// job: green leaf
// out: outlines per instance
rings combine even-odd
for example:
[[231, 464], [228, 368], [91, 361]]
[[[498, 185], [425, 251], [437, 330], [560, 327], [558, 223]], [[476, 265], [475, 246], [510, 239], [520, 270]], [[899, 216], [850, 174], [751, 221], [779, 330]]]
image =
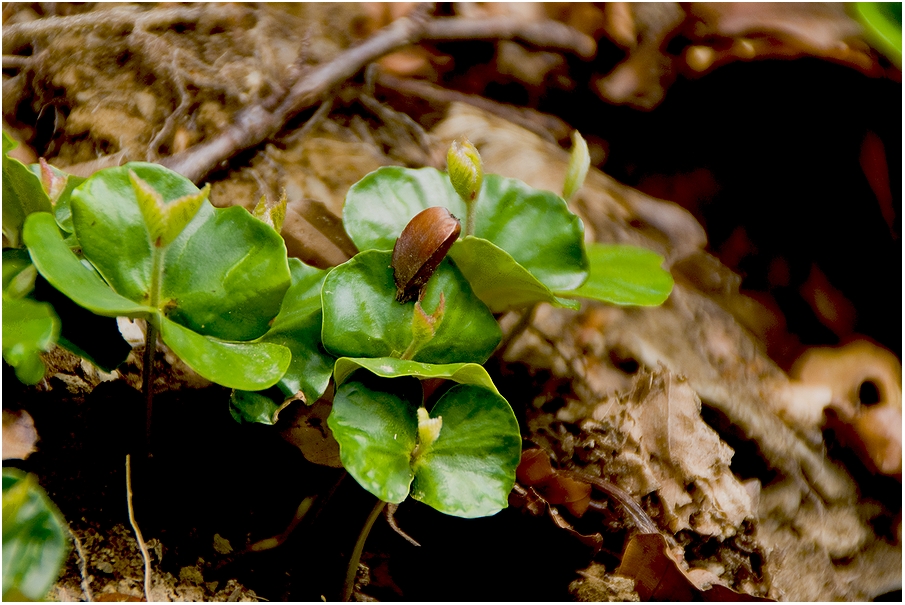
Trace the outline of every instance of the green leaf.
[[19, 145], [3, 131], [2, 198], [2, 229], [4, 234], [12, 247], [19, 247], [21, 243], [21, 232], [26, 218], [31, 214], [37, 212], [53, 212], [53, 208], [47, 194], [42, 187], [40, 178], [33, 173], [21, 162], [8, 156], [8, 152]]
[[362, 487], [384, 501], [398, 504], [407, 497], [414, 475], [410, 461], [411, 455], [417, 443], [417, 427], [416, 406], [421, 402], [422, 392], [420, 384], [416, 379], [407, 377], [389, 379], [381, 378], [360, 370], [354, 377], [337, 388], [331, 412], [327, 423], [340, 447], [340, 457], [343, 465]]
[[321, 288], [327, 272], [301, 263], [297, 258], [289, 259], [292, 276], [292, 285], [287, 292], [279, 312], [270, 329], [258, 342], [267, 342], [285, 346], [291, 351], [292, 357], [288, 370], [277, 384], [287, 398], [293, 396], [299, 391], [303, 393], [307, 404], [311, 405], [321, 397], [327, 388], [333, 371], [334, 357], [325, 351], [321, 342], [322, 319], [321, 300]]
[[201, 333], [228, 340], [249, 340], [263, 335], [269, 329], [269, 323], [278, 312], [291, 281], [284, 241], [274, 230], [252, 216], [240, 205], [216, 210], [207, 201], [198, 215], [207, 209], [211, 212], [200, 225], [195, 221], [167, 248], [164, 259], [164, 277], [161, 290], [162, 299], [176, 302], [168, 317]]
[[48, 282], [78, 304], [97, 314], [112, 317], [121, 316], [144, 317], [156, 311], [154, 308], [139, 304], [114, 292], [95, 272], [83, 265], [66, 244], [53, 216], [44, 212], [31, 214], [26, 221], [23, 233], [23, 237], [35, 265]]
[[15, 370], [20, 381], [26, 384], [37, 384], [44, 377], [45, 367], [40, 357], [40, 351], [50, 351], [58, 339], [60, 331], [60, 321], [51, 305], [38, 302], [30, 298], [11, 299], [4, 294], [2, 301], [2, 356]]
[[56, 507], [37, 483], [34, 476], [12, 468], [4, 468], [2, 475], [2, 539], [3, 567], [2, 590], [3, 600], [43, 600], [58, 577], [69, 550], [65, 529], [65, 522]]
[[[200, 191], [192, 183], [183, 177], [160, 166], [143, 163], [130, 163], [123, 166], [101, 170], [88, 179], [74, 191], [71, 197], [72, 220], [85, 256], [117, 293], [134, 301], [146, 304], [151, 301], [152, 240], [142, 215], [129, 175], [132, 170], [138, 177], [153, 184], [156, 191], [166, 200], [176, 199]], [[214, 211], [209, 205], [206, 212], [197, 214], [194, 221], [201, 222]]]
[[386, 502], [401, 502], [411, 490], [412, 496], [445, 513], [468, 518], [491, 515], [506, 507], [508, 494], [513, 487], [521, 450], [521, 438], [515, 417], [508, 403], [495, 391], [468, 384], [455, 385], [439, 400], [429, 417], [443, 419], [435, 423], [422, 419], [422, 433], [436, 439], [431, 443], [419, 443], [418, 409], [423, 395], [419, 384], [413, 378], [383, 378], [359, 369], [338, 386], [328, 424], [340, 446], [340, 455], [343, 465], [364, 488]]
[[344, 357], [336, 360], [334, 372], [334, 378], [338, 386], [342, 384], [357, 370], [363, 368], [378, 376], [386, 378], [394, 378], [406, 376], [411, 376], [421, 379], [439, 378], [452, 380], [459, 383], [480, 386], [497, 393], [497, 390], [486, 370], [480, 365], [471, 363], [429, 364], [387, 357], [381, 358], [352, 358]]
[[[586, 279], [588, 266], [583, 243], [583, 226], [579, 218], [570, 212], [564, 200], [552, 192], [534, 189], [517, 180], [489, 174], [485, 176], [476, 207], [475, 236], [488, 240], [508, 253], [536, 278], [552, 290], [566, 290], [578, 287]], [[466, 206], [453, 188], [446, 174], [432, 168], [410, 169], [395, 167], [383, 167], [365, 177], [351, 188], [346, 197], [343, 213], [344, 226], [359, 250], [392, 250], [396, 239], [408, 223], [418, 212], [433, 206], [443, 206], [459, 218], [466, 217]]]
[[509, 403], [498, 394], [478, 386], [458, 385], [450, 389], [437, 403], [429, 415], [433, 418], [442, 418], [442, 427], [437, 438], [423, 456], [414, 461], [415, 477], [412, 487], [412, 497], [444, 513], [461, 517], [470, 518], [492, 515], [507, 506], [509, 493], [513, 487], [521, 452], [521, 438], [517, 421]]
[[620, 305], [656, 306], [662, 304], [671, 292], [674, 282], [670, 273], [661, 267], [664, 259], [654, 252], [644, 248], [630, 246], [593, 243], [588, 246], [588, 254], [591, 265], [590, 275], [582, 286], [574, 290], [556, 292], [560, 296], [573, 298], [577, 297], [594, 299]]
[[157, 247], [163, 247], [169, 245], [185, 228], [200, 208], [203, 202], [207, 199], [211, 187], [207, 184], [203, 190], [187, 194], [169, 201], [165, 201], [160, 193], [130, 170], [128, 174], [140, 210], [152, 242]]
[[282, 402], [283, 397], [279, 396], [280, 403], [267, 394], [274, 389], [262, 392], [234, 390], [230, 396], [229, 409], [231, 416], [239, 423], [256, 423], [268, 425], [276, 424], [276, 416], [283, 406]]
[[[180, 199], [195, 201], [202, 193], [187, 179], [163, 167], [144, 163], [131, 163], [123, 166], [99, 171], [74, 191], [72, 197], [73, 222], [84, 255], [118, 294], [142, 304], [156, 303], [172, 319], [200, 333], [228, 340], [250, 340], [266, 333], [269, 322], [277, 313], [290, 281], [285, 246], [280, 236], [240, 207], [215, 209], [206, 199], [185, 228], [171, 244], [164, 247], [159, 288], [152, 292], [156, 249], [143, 215], [129, 173], [148, 183], [166, 204], [180, 204]], [[161, 236], [171, 237], [170, 227], [165, 227]], [[76, 301], [75, 295], [54, 284]]]
[[469, 236], [456, 242], [450, 251], [450, 255], [471, 286], [476, 295], [495, 313], [528, 306], [535, 303], [546, 302], [558, 307], [579, 308], [580, 303], [557, 298], [549, 289], [522, 266], [517, 263], [508, 253], [486, 240]]
[[[391, 267], [391, 253], [369, 250], [331, 270], [324, 282], [322, 293], [324, 316], [322, 337], [325, 348], [338, 357], [400, 357], [407, 349], [412, 340], [411, 326], [415, 303], [399, 303], [395, 301], [396, 290]], [[447, 258], [441, 264], [426, 285], [421, 303], [426, 313], [433, 313], [438, 306], [441, 291], [445, 297], [446, 311], [442, 322], [437, 326], [434, 338], [414, 354], [413, 360], [436, 364], [469, 362], [484, 363], [501, 339], [501, 331], [496, 321], [485, 305], [476, 297], [465, 279]]]
[[231, 388], [248, 391], [257, 391], [272, 387], [283, 375], [290, 364], [291, 352], [285, 347], [270, 343], [228, 342], [211, 337], [201, 335], [164, 317], [158, 316], [154, 320], [160, 323], [161, 336], [170, 348], [190, 367], [209, 380]]
[[34, 289], [36, 272], [27, 249], [3, 249], [2, 254], [2, 287], [4, 295], [14, 298], [20, 298], [27, 295]]

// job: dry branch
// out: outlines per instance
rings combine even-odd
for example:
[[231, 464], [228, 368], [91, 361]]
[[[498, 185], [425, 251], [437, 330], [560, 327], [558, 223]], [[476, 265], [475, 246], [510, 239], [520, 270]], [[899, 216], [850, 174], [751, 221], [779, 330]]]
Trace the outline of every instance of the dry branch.
[[467, 94], [437, 86], [426, 81], [398, 77], [385, 73], [380, 73], [375, 82], [381, 86], [403, 94], [416, 96], [431, 102], [448, 104], [454, 102], [463, 102], [499, 116], [511, 122], [529, 130], [542, 137], [553, 142], [569, 137], [572, 130], [568, 124], [556, 116], [539, 112], [529, 108], [523, 108], [496, 102], [481, 96]]
[[271, 111], [260, 104], [251, 105], [240, 112], [231, 127], [213, 139], [163, 160], [162, 164], [196, 182], [240, 151], [256, 146], [274, 135], [295, 115], [325, 100], [330, 91], [357, 73], [367, 65], [389, 52], [426, 40], [474, 40], [521, 39], [536, 45], [570, 50], [585, 56], [592, 54], [596, 47], [592, 39], [561, 23], [550, 21], [527, 23], [506, 18], [484, 20], [452, 18], [427, 19], [418, 15], [398, 19], [360, 44], [345, 51], [330, 61], [315, 68], [293, 86], [281, 104]]
[[66, 16], [54, 16], [27, 22], [4, 26], [2, 45], [4, 54], [10, 53], [48, 37], [58, 35], [62, 31], [86, 30], [99, 29], [117, 33], [131, 32], [136, 28], [149, 28], [165, 26], [181, 22], [194, 22], [207, 12], [207, 7], [201, 6], [157, 8], [148, 11], [143, 8], [124, 6], [106, 10]]

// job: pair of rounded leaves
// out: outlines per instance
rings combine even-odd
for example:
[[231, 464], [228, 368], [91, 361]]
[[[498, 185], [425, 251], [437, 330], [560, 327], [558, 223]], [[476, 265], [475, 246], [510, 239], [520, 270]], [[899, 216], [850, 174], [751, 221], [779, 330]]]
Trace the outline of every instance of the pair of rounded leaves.
[[[52, 285], [80, 305], [99, 315], [144, 317], [157, 324], [164, 341], [193, 369], [214, 382], [238, 389], [257, 390], [272, 386], [286, 372], [291, 356], [289, 349], [273, 343], [247, 343], [267, 332], [269, 322], [276, 314], [291, 282], [284, 243], [277, 233], [239, 206], [216, 210], [197, 187], [185, 178], [161, 166], [144, 163], [133, 163], [100, 171], [76, 188], [71, 196], [72, 223], [84, 257], [92, 266], [87, 268], [66, 245], [50, 213], [34, 213], [26, 220], [23, 236], [37, 269]], [[194, 215], [171, 216], [182, 211], [182, 202], [189, 198], [197, 200]]]
[[386, 502], [399, 503], [411, 492], [412, 497], [446, 514], [469, 518], [491, 515], [506, 507], [508, 495], [513, 486], [521, 451], [521, 440], [517, 422], [507, 401], [494, 391], [470, 384], [455, 385], [437, 401], [430, 413], [432, 419], [442, 418], [436, 440], [427, 447], [419, 442], [419, 421], [417, 411], [423, 397], [420, 381], [412, 377], [382, 378], [360, 369], [338, 386], [328, 424], [340, 446], [340, 455], [343, 465], [364, 488]]
[[[454, 243], [449, 253], [480, 299], [495, 313], [537, 302], [547, 302], [559, 306], [577, 307], [577, 303], [558, 298], [553, 292], [571, 290], [581, 285], [588, 276], [588, 262], [584, 251], [583, 226], [579, 218], [570, 212], [564, 200], [553, 193], [532, 188], [517, 180], [490, 174], [484, 176], [481, 192], [476, 202], [475, 233]], [[383, 167], [365, 177], [351, 188], [346, 197], [343, 213], [344, 226], [359, 250], [391, 250], [408, 222], [423, 209], [442, 205], [460, 219], [466, 216], [466, 206], [451, 184], [447, 174], [432, 168], [412, 169], [396, 167]]]

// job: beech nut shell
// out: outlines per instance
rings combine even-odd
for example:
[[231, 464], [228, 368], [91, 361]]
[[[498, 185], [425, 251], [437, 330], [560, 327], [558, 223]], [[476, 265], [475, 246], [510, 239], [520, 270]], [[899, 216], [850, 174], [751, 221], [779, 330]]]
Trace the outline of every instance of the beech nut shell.
[[437, 206], [425, 209], [412, 218], [400, 235], [393, 249], [392, 262], [395, 284], [397, 289], [396, 300], [402, 303], [420, 298], [421, 291], [458, 237], [461, 230], [460, 222], [445, 208]]

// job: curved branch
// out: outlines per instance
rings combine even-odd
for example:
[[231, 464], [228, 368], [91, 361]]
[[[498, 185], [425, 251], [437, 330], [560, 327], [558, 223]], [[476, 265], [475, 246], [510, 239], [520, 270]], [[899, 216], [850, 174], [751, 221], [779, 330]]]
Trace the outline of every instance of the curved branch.
[[519, 39], [537, 45], [573, 51], [585, 57], [592, 56], [597, 48], [593, 39], [561, 23], [550, 21], [528, 23], [507, 18], [490, 19], [424, 18], [416, 13], [415, 17], [403, 17], [380, 30], [362, 43], [346, 50], [330, 61], [319, 66], [307, 73], [305, 77], [294, 85], [279, 106], [270, 110], [261, 105], [252, 105], [239, 112], [233, 125], [215, 138], [160, 161], [164, 165], [197, 183], [218, 166], [222, 165], [237, 152], [256, 146], [276, 134], [295, 115], [325, 100], [331, 90], [356, 74], [368, 64], [393, 51], [426, 40]]

